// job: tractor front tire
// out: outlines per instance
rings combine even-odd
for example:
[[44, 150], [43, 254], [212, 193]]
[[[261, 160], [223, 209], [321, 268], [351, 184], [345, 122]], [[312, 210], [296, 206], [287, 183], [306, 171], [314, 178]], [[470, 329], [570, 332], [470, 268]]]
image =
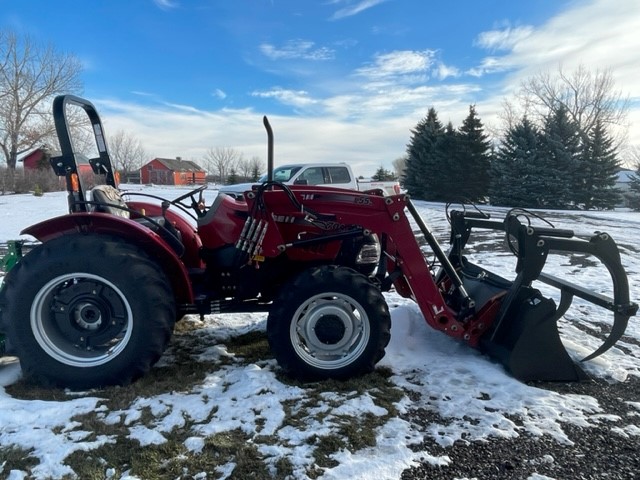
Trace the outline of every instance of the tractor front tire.
[[30, 252], [10, 271], [5, 280], [2, 307], [9, 338], [19, 358], [25, 378], [43, 385], [78, 389], [127, 384], [148, 372], [153, 364], [160, 358], [170, 339], [176, 316], [172, 290], [164, 272], [139, 248], [121, 239], [104, 235], [66, 235], [44, 243]]
[[281, 367], [290, 375], [303, 380], [310, 380], [330, 378], [344, 379], [371, 372], [377, 363], [384, 355], [390, 336], [391, 321], [388, 307], [382, 294], [365, 276], [349, 268], [333, 266], [323, 266], [304, 271], [283, 288], [280, 296], [275, 300], [268, 317], [267, 326], [268, 340], [272, 351]]

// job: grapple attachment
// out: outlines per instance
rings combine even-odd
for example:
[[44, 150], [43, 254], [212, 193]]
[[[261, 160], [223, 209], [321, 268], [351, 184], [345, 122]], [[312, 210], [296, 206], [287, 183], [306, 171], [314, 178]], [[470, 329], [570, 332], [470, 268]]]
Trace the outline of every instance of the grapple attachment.
[[[522, 223], [518, 213], [508, 214], [504, 221], [493, 221], [485, 214], [475, 211], [470, 212], [452, 211], [451, 216], [451, 248], [448, 257], [470, 295], [476, 298], [501, 296], [500, 306], [488, 325], [484, 325], [484, 332], [476, 341], [480, 348], [503, 363], [516, 378], [525, 381], [576, 381], [588, 378], [581, 367], [572, 360], [562, 344], [556, 323], [566, 312], [576, 296], [614, 313], [613, 325], [603, 344], [581, 361], [591, 360], [610, 349], [624, 334], [629, 318], [637, 313], [638, 305], [630, 301], [627, 277], [621, 262], [617, 245], [608, 234], [598, 232], [586, 239], [576, 237], [573, 231], [534, 225], [529, 221]], [[613, 283], [613, 297], [608, 297], [563, 279], [541, 272], [550, 253], [579, 253], [595, 257], [607, 268]], [[515, 279], [511, 281], [499, 277], [467, 261], [463, 251], [473, 229], [503, 230], [509, 246], [517, 258]], [[560, 301], [558, 305], [551, 299], [544, 297], [531, 283], [536, 280], [560, 290]], [[468, 321], [472, 323], [478, 320], [471, 316]]]

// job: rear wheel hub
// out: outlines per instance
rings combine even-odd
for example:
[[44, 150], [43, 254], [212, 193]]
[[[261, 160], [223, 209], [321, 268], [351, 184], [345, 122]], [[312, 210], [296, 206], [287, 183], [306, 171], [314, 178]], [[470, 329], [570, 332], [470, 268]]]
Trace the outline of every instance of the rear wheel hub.
[[73, 273], [56, 277], [43, 286], [35, 297], [31, 309], [31, 326], [35, 339], [50, 356], [64, 364], [87, 367], [97, 366], [107, 362], [125, 348], [131, 336], [132, 320], [132, 312], [127, 298], [114, 284], [104, 278], [89, 273]]

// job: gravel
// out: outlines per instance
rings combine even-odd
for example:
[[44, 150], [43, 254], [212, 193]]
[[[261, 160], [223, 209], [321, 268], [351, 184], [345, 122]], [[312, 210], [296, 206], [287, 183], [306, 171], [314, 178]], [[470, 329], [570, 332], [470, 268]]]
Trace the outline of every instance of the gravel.
[[[443, 447], [426, 437], [424, 442], [415, 446], [416, 451], [425, 451], [434, 456], [448, 456], [452, 462], [445, 466], [435, 466], [426, 461], [402, 473], [402, 480], [423, 479], [529, 479], [533, 480], [554, 479], [580, 480], [601, 479], [615, 480], [640, 478], [640, 410], [627, 402], [640, 402], [640, 380], [634, 377], [623, 383], [610, 384], [601, 380], [591, 380], [579, 383], [563, 384], [534, 384], [532, 385], [565, 394], [589, 395], [597, 399], [602, 410], [603, 420], [594, 426], [580, 427], [567, 423], [563, 425], [563, 429], [573, 444], [561, 444], [549, 436], [536, 437], [526, 434], [514, 439], [500, 439], [473, 442], [459, 441], [450, 447]], [[409, 412], [406, 419], [417, 425], [427, 426], [435, 421], [443, 421], [433, 411], [421, 409]]]

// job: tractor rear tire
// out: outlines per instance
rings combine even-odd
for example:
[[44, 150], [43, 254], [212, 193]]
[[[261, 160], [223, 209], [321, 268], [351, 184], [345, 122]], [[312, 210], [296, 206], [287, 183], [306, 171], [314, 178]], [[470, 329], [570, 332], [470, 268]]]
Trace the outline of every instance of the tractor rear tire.
[[104, 235], [66, 235], [44, 243], [30, 252], [10, 271], [5, 280], [2, 307], [9, 338], [19, 358], [25, 378], [43, 385], [78, 389], [127, 384], [148, 372], [162, 354], [170, 339], [176, 316], [174, 297], [165, 273], [145, 252], [124, 240]]
[[271, 350], [282, 368], [290, 375], [303, 380], [310, 380], [330, 378], [344, 379], [371, 372], [385, 353], [385, 349], [390, 339], [391, 320], [387, 305], [381, 292], [363, 275], [349, 268], [333, 266], [323, 266], [304, 271], [283, 288], [281, 294], [274, 302], [267, 319], [267, 334]]

